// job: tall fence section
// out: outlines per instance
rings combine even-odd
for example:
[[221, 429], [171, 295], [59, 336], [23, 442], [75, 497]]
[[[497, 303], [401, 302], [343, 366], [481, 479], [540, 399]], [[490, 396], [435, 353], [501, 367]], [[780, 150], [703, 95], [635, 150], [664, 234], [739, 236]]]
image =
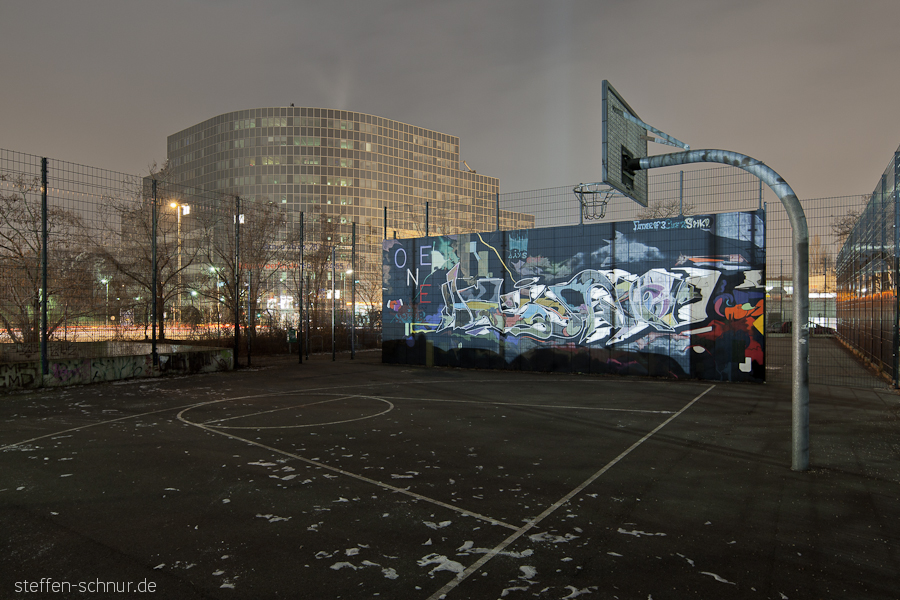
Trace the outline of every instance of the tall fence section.
[[[183, 359], [170, 357], [187, 346], [236, 350], [247, 359], [267, 346], [290, 352], [331, 352], [381, 346], [382, 320], [397, 314], [382, 303], [382, 238], [392, 238], [397, 216], [384, 209], [384, 235], [347, 236], [348, 223], [333, 223], [323, 211], [290, 212], [271, 202], [185, 187], [169, 181], [165, 169], [147, 176], [129, 175], [0, 149], [0, 371], [0, 382], [20, 376], [11, 365], [40, 360], [32, 378], [50, 374], [52, 361], [97, 359], [136, 354], [150, 358], [140, 369], [159, 369]], [[897, 154], [874, 194], [802, 201], [810, 229], [810, 280], [811, 382], [863, 386], [851, 367], [860, 360], [897, 382]], [[618, 195], [574, 196], [574, 185], [497, 195], [495, 213], [496, 230], [536, 230], [599, 223], [676, 220], [699, 215], [764, 211], [766, 250], [762, 279], [765, 292], [765, 380], [789, 382], [792, 285], [790, 225], [781, 203], [753, 176], [728, 166], [649, 174], [650, 206], [646, 209]], [[414, 230], [423, 236], [471, 235], [438, 203], [423, 203]], [[522, 256], [524, 269], [544, 269], [533, 256]]]
[[868, 203], [845, 215], [842, 232], [845, 241], [837, 255], [836, 265], [838, 334], [875, 368], [891, 376], [894, 386], [898, 385], [900, 333], [900, 307], [897, 290], [900, 279], [900, 206], [897, 199], [900, 188], [900, 148], [892, 157]]
[[[618, 194], [601, 194], [580, 199], [573, 193], [574, 184], [552, 188], [500, 194], [497, 200], [497, 210], [509, 215], [529, 215], [538, 229], [570, 225], [646, 221], [657, 222], [661, 227], [672, 226], [692, 217], [733, 212], [763, 211], [765, 215], [765, 258], [762, 279], [765, 290], [765, 316], [757, 325], [765, 328], [765, 381], [786, 383], [791, 381], [791, 347], [793, 284], [790, 222], [779, 199], [754, 176], [731, 167], [689, 169], [649, 175], [650, 207], [644, 208]], [[837, 312], [844, 303], [838, 296], [839, 257], [847, 252], [849, 233], [869, 222], [888, 225], [893, 222], [893, 211], [888, 220], [874, 216], [873, 207], [896, 200], [877, 200], [877, 194], [802, 200], [810, 231], [810, 377], [812, 383], [857, 386], [886, 385], [897, 376], [887, 360], [877, 361], [865, 351], [866, 344], [873, 346], [878, 336], [890, 336], [897, 314], [891, 306], [896, 297], [896, 285], [885, 280], [878, 306], [880, 322], [864, 337], [856, 326], [851, 336], [846, 333], [852, 326]], [[897, 252], [886, 244], [879, 247], [885, 265], [894, 260]], [[896, 185], [886, 185], [882, 198], [896, 198]], [[386, 305], [384, 319], [402, 319]], [[888, 341], [883, 350], [888, 356], [897, 349]], [[531, 257], [533, 267], [538, 270], [540, 257]], [[880, 379], [869, 376], [873, 371], [881, 375]], [[869, 374], [859, 365], [869, 366]], [[685, 246], [685, 257], [691, 254]], [[497, 229], [513, 229], [499, 225]]]
[[[189, 188], [167, 181], [165, 172], [136, 176], [0, 150], [0, 320], [0, 362], [3, 388], [58, 384], [60, 377], [79, 381], [104, 379], [96, 366], [102, 358], [144, 355], [133, 376], [170, 369], [192, 357], [184, 369], [199, 370], [204, 359], [218, 368], [230, 367], [240, 354], [249, 362], [252, 352], [272, 347], [299, 352], [301, 342], [314, 349], [339, 349], [378, 344], [366, 317], [377, 312], [374, 294], [380, 295], [380, 274], [372, 268], [354, 269], [355, 235], [343, 238], [329, 219], [289, 214], [275, 204]], [[304, 336], [296, 335], [302, 302]], [[60, 361], [82, 361], [59, 368]], [[314, 240], [304, 245], [304, 233]], [[214, 358], [197, 359], [197, 352]]]

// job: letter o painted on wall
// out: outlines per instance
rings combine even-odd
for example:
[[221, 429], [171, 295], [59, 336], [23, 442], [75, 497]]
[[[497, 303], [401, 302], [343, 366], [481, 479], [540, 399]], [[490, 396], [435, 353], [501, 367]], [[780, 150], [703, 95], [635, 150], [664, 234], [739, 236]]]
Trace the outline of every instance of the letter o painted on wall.
[[[395, 251], [394, 259], [395, 265], [398, 269], [402, 269], [406, 266], [407, 258], [405, 249], [401, 247]], [[403, 260], [402, 265], [399, 261], [400, 252], [403, 254]]]

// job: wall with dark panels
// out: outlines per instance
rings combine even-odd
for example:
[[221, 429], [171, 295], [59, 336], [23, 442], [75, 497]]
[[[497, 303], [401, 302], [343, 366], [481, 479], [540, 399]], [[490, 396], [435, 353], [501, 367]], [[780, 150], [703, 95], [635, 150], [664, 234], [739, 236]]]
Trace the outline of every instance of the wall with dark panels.
[[762, 211], [661, 219], [383, 241], [383, 361], [391, 363], [448, 365], [461, 367], [620, 374], [758, 382], [764, 381], [765, 219]]

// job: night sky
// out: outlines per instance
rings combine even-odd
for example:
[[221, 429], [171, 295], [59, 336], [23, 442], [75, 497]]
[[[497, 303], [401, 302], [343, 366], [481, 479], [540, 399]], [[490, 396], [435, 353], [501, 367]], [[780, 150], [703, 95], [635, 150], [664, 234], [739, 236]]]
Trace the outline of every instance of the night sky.
[[[432, 2], [385, 0], [346, 1], [114, 0], [0, 0], [0, 45], [2, 65], [0, 148], [135, 174], [166, 158], [166, 136], [219, 114], [240, 109], [288, 105], [336, 108], [369, 113], [459, 136], [461, 156], [475, 170], [499, 178], [503, 193], [600, 179], [601, 81], [608, 78], [643, 120], [696, 148], [727, 149], [761, 159], [783, 176], [802, 199], [871, 193], [900, 141], [899, 3], [895, 0], [681, 0], [505, 1], [463, 0]], [[651, 143], [651, 154], [676, 150]]]

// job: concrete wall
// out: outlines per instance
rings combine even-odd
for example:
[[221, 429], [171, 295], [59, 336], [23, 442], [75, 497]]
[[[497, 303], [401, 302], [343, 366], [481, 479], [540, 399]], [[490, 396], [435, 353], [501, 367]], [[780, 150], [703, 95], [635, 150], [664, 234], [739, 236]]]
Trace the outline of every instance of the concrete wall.
[[40, 372], [40, 361], [30, 361], [11, 363], [0, 363], [0, 392], [31, 388], [64, 386], [156, 376], [171, 373], [185, 374], [231, 370], [234, 366], [233, 351], [229, 349], [195, 350], [187, 352], [160, 354], [158, 368], [154, 370], [150, 355], [136, 356], [117, 356], [97, 358], [50, 360], [47, 376], [42, 378]]

